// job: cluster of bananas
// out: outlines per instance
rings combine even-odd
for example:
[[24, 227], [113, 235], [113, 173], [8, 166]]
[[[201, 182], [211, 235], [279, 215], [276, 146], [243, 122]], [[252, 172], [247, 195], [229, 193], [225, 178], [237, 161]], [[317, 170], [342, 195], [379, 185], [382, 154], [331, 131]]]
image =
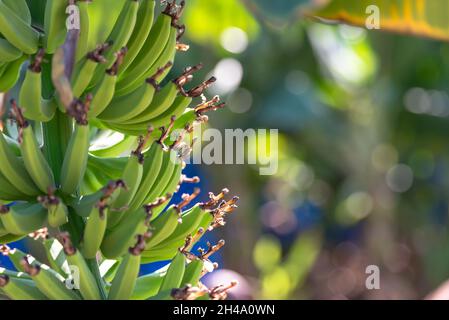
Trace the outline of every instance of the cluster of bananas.
[[[166, 207], [173, 194], [178, 191], [181, 184], [198, 182], [198, 178], [188, 178], [182, 174], [185, 164], [183, 159], [192, 149], [184, 141], [185, 135], [190, 134], [194, 124], [206, 121], [205, 112], [223, 107], [217, 96], [208, 101], [202, 93], [215, 81], [213, 77], [190, 89], [184, 89], [201, 65], [186, 68], [182, 74], [161, 88], [160, 82], [170, 73], [177, 49], [184, 50], [186, 45], [178, 43], [185, 29], [179, 22], [185, 2], [170, 1], [156, 18], [156, 0], [76, 1], [46, 0], [42, 28], [37, 27], [26, 0], [0, 0], [0, 64], [8, 66], [0, 76], [0, 91], [6, 92], [17, 83], [23, 63], [28, 60], [22, 82], [18, 84], [18, 95], [8, 102], [18, 139], [7, 132], [0, 133], [0, 250], [9, 256], [17, 271], [0, 269], [0, 291], [13, 299], [170, 299], [223, 298], [231, 286], [208, 289], [201, 284], [200, 278], [215, 267], [208, 258], [225, 243], [221, 242], [196, 256], [189, 252], [206, 232], [224, 224], [224, 217], [236, 208], [237, 197], [225, 201], [226, 189], [216, 195], [209, 193], [210, 201], [185, 208], [199, 195], [199, 189], [190, 195], [183, 195], [181, 203]], [[66, 29], [66, 9], [69, 4], [78, 6], [80, 29], [72, 60], [73, 72], [67, 73], [68, 63], [62, 73], [58, 66], [69, 38]], [[43, 242], [48, 262], [48, 266], [17, 249], [11, 250], [6, 244], [20, 239], [28, 235]], [[90, 152], [93, 140], [111, 131], [123, 133], [123, 140], [107, 148]], [[140, 264], [171, 260], [170, 266], [149, 275], [138, 278]], [[102, 5], [117, 17], [100, 23], [99, 32], [94, 31], [93, 14]], [[79, 272], [79, 286], [72, 289], [67, 285], [73, 265]], [[51, 143], [55, 141], [68, 132], [67, 145]], [[194, 107], [190, 107], [194, 99], [201, 96], [203, 100]], [[63, 90], [59, 77], [66, 77]]]

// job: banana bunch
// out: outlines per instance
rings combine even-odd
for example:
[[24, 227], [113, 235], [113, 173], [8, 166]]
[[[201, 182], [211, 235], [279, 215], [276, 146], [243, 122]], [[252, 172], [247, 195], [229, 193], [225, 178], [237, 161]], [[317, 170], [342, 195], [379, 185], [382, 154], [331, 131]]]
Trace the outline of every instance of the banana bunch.
[[[184, 51], [188, 46], [179, 42], [186, 28], [180, 22], [185, 2], [167, 1], [159, 16], [156, 0], [82, 0], [76, 1], [46, 0], [43, 16], [36, 20], [37, 13], [30, 11], [26, 0], [0, 0], [0, 91], [9, 94], [4, 104], [11, 121], [3, 124], [0, 138], [0, 252], [9, 257], [16, 270], [0, 269], [0, 293], [12, 299], [184, 299], [223, 298], [228, 287], [208, 289], [201, 284], [200, 278], [217, 267], [208, 258], [225, 243], [220, 242], [197, 255], [190, 252], [205, 233], [225, 224], [224, 218], [236, 208], [237, 197], [224, 200], [228, 190], [224, 190], [217, 195], [210, 193], [208, 202], [191, 204], [200, 193], [198, 188], [191, 194], [183, 194], [181, 203], [171, 204], [170, 200], [183, 183], [197, 183], [200, 179], [183, 176], [184, 160], [192, 150], [185, 138], [192, 133], [193, 126], [207, 121], [206, 113], [224, 107], [218, 96], [208, 100], [204, 91], [217, 80], [213, 77], [187, 89], [202, 64], [185, 68], [181, 74], [170, 81], [164, 81], [173, 67], [177, 51]], [[41, 262], [20, 250], [8, 248], [7, 244], [29, 236], [42, 244], [46, 260]], [[139, 277], [140, 264], [169, 260], [170, 264], [157, 272]], [[92, 148], [100, 138], [121, 133], [121, 139], [106, 147]], [[107, 12], [107, 18], [98, 18], [103, 12]]]

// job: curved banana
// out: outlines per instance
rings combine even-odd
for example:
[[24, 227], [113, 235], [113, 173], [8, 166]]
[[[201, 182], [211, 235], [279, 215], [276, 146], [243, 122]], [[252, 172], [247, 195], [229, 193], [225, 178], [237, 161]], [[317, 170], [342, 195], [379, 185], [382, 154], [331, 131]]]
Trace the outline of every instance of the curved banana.
[[112, 100], [114, 96], [118, 70], [123, 58], [126, 53], [127, 48], [121, 48], [116, 54], [116, 60], [112, 66], [105, 73], [102, 80], [94, 90], [94, 97], [91, 103], [91, 106], [88, 113], [88, 117], [92, 118], [103, 112]]
[[108, 296], [108, 300], [128, 300], [132, 295], [135, 287], [139, 272], [140, 268], [141, 254], [145, 246], [145, 235], [137, 235], [137, 242], [135, 246], [129, 249], [127, 253], [121, 262], [118, 270], [113, 280]]
[[140, 52], [141, 54], [137, 56], [125, 72], [121, 76], [117, 85], [116, 92], [118, 96], [128, 93], [126, 90], [131, 82], [133, 83], [138, 79], [143, 79], [141, 77], [146, 70], [147, 65], [153, 65], [163, 50], [169, 38], [172, 18], [170, 15], [162, 13], [157, 19], [151, 30], [149, 35], [144, 44]]
[[151, 232], [151, 236], [146, 240], [146, 245], [145, 250], [147, 251], [163, 241], [167, 238], [173, 233], [180, 222], [180, 207], [176, 205], [171, 205], [163, 215], [161, 215], [152, 222], [150, 228]]
[[65, 39], [67, 33], [66, 22], [67, 17], [66, 13], [66, 9], [68, 4], [66, 1], [54, 0], [47, 0], [45, 5], [44, 26], [45, 35], [43, 39], [45, 49], [49, 54], [53, 54], [56, 50], [56, 49], [62, 45]]
[[108, 219], [109, 211], [104, 199], [98, 202], [92, 209], [86, 222], [85, 229], [83, 235], [82, 246], [82, 250], [83, 256], [87, 259], [94, 259], [96, 255], [99, 250], [105, 234]]
[[144, 234], [148, 228], [148, 213], [143, 208], [128, 215], [127, 219], [110, 231], [107, 231], [105, 236], [101, 245], [101, 251], [104, 256], [109, 259], [113, 259], [121, 256], [125, 253], [127, 249], [135, 243], [136, 236], [140, 234]]
[[142, 180], [136, 193], [134, 198], [129, 206], [129, 210], [132, 211], [143, 205], [146, 196], [156, 180], [159, 173], [162, 165], [162, 161], [165, 153], [162, 145], [157, 142], [153, 142], [148, 152], [144, 161], [143, 175]]
[[186, 266], [184, 275], [180, 285], [180, 287], [184, 287], [187, 285], [196, 286], [198, 283], [201, 277], [204, 267], [204, 262], [202, 259], [198, 258], [192, 261]]
[[90, 52], [85, 56], [84, 60], [82, 60], [77, 64], [73, 73], [71, 82], [72, 84], [73, 95], [76, 97], [80, 97], [89, 85], [93, 77], [98, 64], [105, 63], [106, 59], [103, 56], [106, 50], [110, 47], [110, 43], [106, 43], [97, 46], [94, 50]]
[[9, 42], [16, 47], [22, 51], [27, 54], [32, 54], [36, 52], [38, 47], [39, 35], [32, 27], [23, 20], [12, 10], [5, 4], [4, 0], [0, 0], [0, 31]]
[[45, 54], [43, 50], [40, 50], [36, 56], [34, 62], [29, 65], [26, 71], [24, 80], [19, 92], [19, 104], [24, 109], [23, 113], [26, 118], [37, 121], [46, 122], [52, 119], [56, 109], [56, 105], [53, 99], [47, 100], [42, 98], [42, 71], [41, 64]]
[[[137, 88], [144, 79], [150, 76], [156, 72], [161, 66], [166, 65], [170, 61], [174, 61], [175, 56], [176, 52], [176, 38], [177, 30], [171, 27], [169, 36], [167, 41], [162, 51], [155, 61], [144, 66], [140, 66], [145, 68], [139, 74], [136, 78], [127, 78], [128, 83], [123, 83], [121, 79], [119, 81], [117, 92], [118, 95], [123, 95], [133, 91]], [[171, 69], [172, 65], [163, 71], [160, 76], [160, 78], [162, 81]]]
[[161, 285], [158, 294], [162, 293], [168, 290], [171, 290], [175, 288], [179, 288], [182, 282], [184, 276], [185, 270], [186, 258], [183, 252], [178, 252], [172, 261], [169, 267]]
[[48, 195], [44, 196], [38, 196], [38, 200], [42, 205], [44, 207], [48, 210], [48, 223], [51, 227], [56, 228], [60, 227], [68, 222], [68, 213], [69, 215], [68, 209], [66, 205], [60, 198], [56, 197], [53, 193], [53, 189], [49, 187], [48, 191]]
[[45, 192], [55, 187], [55, 182], [53, 173], [48, 163], [40, 149], [36, 136], [32, 127], [23, 117], [20, 110], [13, 100], [12, 102], [13, 108], [20, 130], [20, 135], [19, 139], [20, 147], [25, 167], [37, 187], [43, 192]]
[[93, 84], [97, 83], [99, 80], [99, 76], [104, 72], [106, 68], [111, 67], [113, 63], [113, 53], [127, 46], [128, 41], [134, 29], [136, 22], [139, 5], [139, 0], [126, 0], [125, 4], [115, 24], [113, 29], [108, 37], [107, 42], [112, 43], [111, 49], [105, 56], [107, 62], [105, 65], [97, 67], [96, 74], [94, 75]]
[[148, 123], [151, 119], [156, 117], [161, 114], [165, 111], [172, 105], [176, 98], [178, 94], [178, 86], [172, 82], [167, 85], [160, 91], [156, 93], [151, 103], [142, 113], [127, 121], [123, 121], [124, 124], [132, 124], [144, 122]]
[[138, 10], [137, 18], [133, 32], [127, 44], [128, 49], [128, 53], [124, 60], [122, 67], [122, 71], [123, 73], [134, 60], [139, 53], [147, 38], [151, 30], [154, 18], [156, 0], [142, 0]]
[[7, 64], [0, 78], [0, 92], [6, 92], [10, 90], [17, 82], [19, 78], [20, 74], [20, 68], [22, 64], [26, 59], [26, 58], [25, 54], [18, 59], [12, 62]]
[[29, 274], [40, 291], [49, 298], [53, 300], [80, 300], [79, 296], [73, 291], [67, 288], [58, 274], [47, 266], [36, 261], [32, 263], [28, 262], [28, 257], [24, 257], [20, 262], [25, 272]]
[[35, 203], [33, 204], [28, 203], [24, 204], [19, 204], [11, 206], [7, 206], [3, 205], [0, 208], [0, 218], [6, 230], [10, 233], [16, 235], [26, 235], [39, 229], [43, 227], [45, 223], [47, 217], [47, 213], [45, 209], [40, 203]]
[[58, 236], [59, 240], [63, 246], [65, 254], [67, 258], [69, 265], [77, 267], [79, 274], [79, 290], [82, 296], [86, 300], [100, 300], [101, 298], [100, 290], [97, 285], [95, 278], [88, 266], [85, 259], [81, 253], [72, 245], [69, 235], [67, 233], [63, 233]]
[[[158, 69], [156, 73], [145, 81], [141, 86], [134, 91], [126, 95], [119, 96], [114, 98], [104, 112], [99, 115], [99, 119], [106, 121], [110, 121], [114, 123], [121, 123], [130, 119], [131, 119], [144, 111], [151, 103], [155, 94], [159, 90], [159, 86], [157, 82], [164, 70], [171, 67], [172, 63], [168, 61], [162, 68]], [[125, 109], [124, 106], [130, 106]]]
[[22, 52], [11, 44], [7, 40], [0, 38], [0, 63], [10, 62], [16, 60], [22, 56]]
[[11, 149], [8, 144], [3, 134], [0, 134], [0, 164], [1, 162], [0, 170], [3, 175], [14, 187], [22, 192], [27, 195], [31, 196], [35, 196], [39, 194], [39, 190], [38, 190], [30, 176], [29, 176], [25, 167], [18, 157], [16, 157]]
[[89, 38], [90, 23], [88, 11], [89, 4], [93, 1], [89, 0], [79, 0], [77, 4], [78, 5], [80, 20], [80, 29], [75, 58], [75, 61], [78, 61], [82, 59], [88, 50]]
[[0, 277], [0, 289], [10, 298], [14, 300], [47, 300], [47, 298], [36, 286], [32, 280], [11, 277], [6, 275], [1, 274]]
[[30, 197], [20, 191], [16, 188], [5, 178], [1, 172], [0, 173], [0, 199], [7, 201], [28, 200]]
[[31, 25], [32, 19], [30, 10], [26, 1], [27, 0], [3, 0], [6, 6], [7, 6], [19, 16], [26, 24]]
[[61, 171], [61, 191], [67, 194], [71, 194], [75, 193], [83, 179], [87, 164], [89, 144], [89, 127], [86, 122], [75, 123], [75, 129], [70, 139], [69, 144], [67, 147]]

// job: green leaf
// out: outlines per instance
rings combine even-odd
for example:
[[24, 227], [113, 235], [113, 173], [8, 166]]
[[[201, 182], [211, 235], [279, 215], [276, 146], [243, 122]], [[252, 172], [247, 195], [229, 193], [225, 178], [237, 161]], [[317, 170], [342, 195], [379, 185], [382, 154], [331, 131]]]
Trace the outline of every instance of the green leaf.
[[377, 9], [379, 14], [379, 26], [380, 30], [411, 34], [444, 40], [449, 40], [449, 1], [445, 0], [331, 0], [328, 4], [318, 10], [306, 12], [307, 15], [333, 22], [341, 22], [359, 26], [366, 26], [371, 21], [375, 14]]

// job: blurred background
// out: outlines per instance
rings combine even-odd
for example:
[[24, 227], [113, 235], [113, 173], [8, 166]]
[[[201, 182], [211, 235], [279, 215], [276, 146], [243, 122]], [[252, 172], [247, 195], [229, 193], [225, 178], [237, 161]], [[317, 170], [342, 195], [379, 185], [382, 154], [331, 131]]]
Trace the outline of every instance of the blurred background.
[[[418, 37], [373, 31], [341, 24], [330, 25], [303, 18], [301, 5], [309, 1], [232, 0], [222, 1], [189, 0], [184, 21], [188, 27], [184, 41], [190, 45], [189, 53], [179, 55], [177, 67], [203, 62], [219, 80], [208, 95], [219, 94], [227, 103], [228, 108], [210, 115], [210, 126], [216, 128], [279, 128], [279, 170], [274, 176], [259, 176], [258, 166], [240, 165], [194, 166], [193, 170], [202, 178], [208, 191], [227, 187], [241, 198], [239, 208], [228, 220], [228, 225], [214, 234], [227, 240], [219, 254], [220, 270], [213, 273], [206, 282], [216, 284], [236, 278], [241, 284], [233, 293], [238, 298], [278, 299], [397, 299], [423, 298], [449, 278], [448, 192], [449, 188], [449, 97], [447, 91], [449, 80], [449, 47], [447, 43]], [[366, 290], [367, 265], [377, 265], [380, 270], [380, 290]], [[449, 23], [446, 15], [442, 22]]]
[[[211, 243], [226, 238], [226, 246], [211, 258], [221, 266], [204, 281], [211, 286], [237, 279], [240, 285], [232, 291], [232, 298], [249, 299], [401, 299], [424, 298], [449, 278], [448, 194], [449, 190], [449, 98], [447, 88], [449, 81], [449, 45], [445, 42], [418, 37], [373, 31], [342, 24], [324, 24], [302, 16], [303, 5], [310, 1], [234, 0], [188, 0], [184, 20], [188, 30], [183, 41], [191, 46], [189, 52], [178, 54], [174, 75], [187, 66], [202, 62], [208, 67], [200, 76], [214, 75], [219, 79], [207, 96], [219, 94], [228, 108], [210, 114], [210, 126], [222, 130], [226, 128], [252, 128], [279, 129], [279, 170], [274, 176], [260, 176], [258, 165], [188, 165], [188, 176], [200, 175], [203, 193], [228, 188], [240, 197], [239, 208], [228, 218], [226, 227], [207, 235]], [[380, 290], [366, 290], [366, 268], [371, 264], [380, 268]], [[447, 9], [440, 20], [448, 24]], [[250, 141], [249, 148], [257, 146], [257, 141]], [[147, 266], [146, 271], [157, 267]]]

